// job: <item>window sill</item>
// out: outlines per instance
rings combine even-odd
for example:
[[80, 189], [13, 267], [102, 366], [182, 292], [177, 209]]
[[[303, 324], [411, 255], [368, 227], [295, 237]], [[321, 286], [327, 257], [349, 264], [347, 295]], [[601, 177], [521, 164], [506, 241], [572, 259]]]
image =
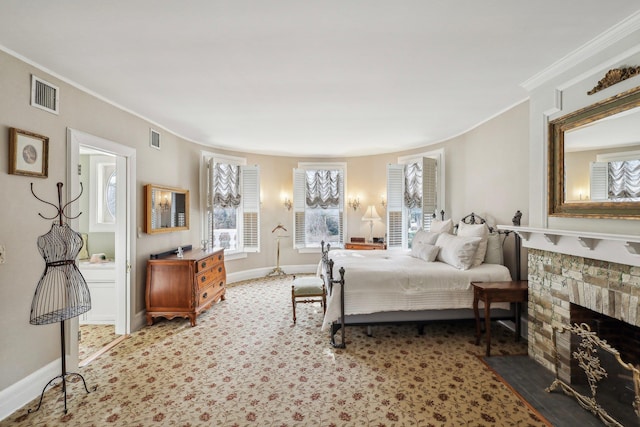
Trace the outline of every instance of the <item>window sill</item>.
[[227, 261], [239, 259], [243, 259], [248, 257], [248, 254], [245, 252], [226, 252], [225, 250], [224, 258], [225, 256], [225, 261]]
[[[321, 252], [321, 247], [306, 247], [302, 248], [297, 248], [299, 254], [300, 253], [314, 253], [316, 254]], [[331, 249], [344, 249], [343, 245], [331, 245]]]

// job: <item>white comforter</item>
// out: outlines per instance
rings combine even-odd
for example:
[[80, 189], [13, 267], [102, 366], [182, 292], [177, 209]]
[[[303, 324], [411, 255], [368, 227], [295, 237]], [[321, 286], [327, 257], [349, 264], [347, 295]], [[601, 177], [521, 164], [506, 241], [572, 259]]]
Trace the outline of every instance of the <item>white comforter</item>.
[[[485, 264], [466, 270], [460, 270], [441, 262], [428, 262], [410, 256], [409, 252], [393, 250], [389, 251], [373, 251], [331, 250], [328, 257], [334, 261], [334, 279], [339, 279], [339, 268], [345, 267], [345, 315], [373, 313], [387, 311], [404, 311], [411, 310], [471, 308], [473, 299], [472, 281], [506, 281], [511, 280], [510, 272], [505, 266], [493, 264]], [[336, 284], [328, 298], [323, 330], [328, 328], [330, 324], [340, 318], [340, 285]]]

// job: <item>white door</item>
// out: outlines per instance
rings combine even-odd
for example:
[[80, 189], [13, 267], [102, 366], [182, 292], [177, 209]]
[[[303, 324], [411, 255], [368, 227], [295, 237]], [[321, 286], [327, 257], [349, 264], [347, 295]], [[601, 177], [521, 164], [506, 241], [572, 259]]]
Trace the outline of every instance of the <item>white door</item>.
[[[133, 307], [131, 297], [131, 263], [132, 257], [135, 252], [135, 241], [132, 237], [132, 228], [135, 223], [135, 182], [135, 149], [130, 147], [73, 129], [68, 129], [67, 135], [68, 155], [68, 186], [67, 193], [68, 197], [76, 197], [80, 191], [80, 182], [78, 173], [79, 155], [81, 146], [115, 156], [116, 162], [116, 180], [117, 186], [116, 195], [115, 250], [115, 333], [121, 335], [131, 333], [131, 320]], [[72, 366], [77, 364], [78, 335], [77, 331], [78, 324], [76, 320], [70, 328], [70, 343], [69, 347]], [[71, 204], [71, 216], [76, 216], [79, 212], [77, 205]], [[71, 223], [73, 229], [77, 229], [77, 221]], [[82, 191], [91, 191], [88, 187]]]

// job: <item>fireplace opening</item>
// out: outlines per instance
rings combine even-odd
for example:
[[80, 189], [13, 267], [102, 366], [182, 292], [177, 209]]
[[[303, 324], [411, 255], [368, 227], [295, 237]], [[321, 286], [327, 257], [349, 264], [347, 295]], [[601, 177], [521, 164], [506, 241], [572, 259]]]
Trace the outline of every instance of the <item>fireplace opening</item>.
[[[640, 425], [640, 419], [634, 411], [633, 406], [635, 395], [635, 389], [632, 372], [622, 366], [611, 352], [598, 348], [595, 355], [601, 368], [606, 372], [606, 376], [597, 382], [597, 402], [614, 418], [623, 425]], [[575, 304], [571, 304], [570, 311], [570, 324], [587, 324], [600, 340], [604, 340], [613, 348], [620, 353], [620, 359], [625, 363], [629, 363], [638, 368], [640, 364], [640, 328], [630, 324]], [[582, 340], [579, 336], [572, 334], [570, 345], [570, 376], [572, 386], [578, 391], [587, 396], [592, 394], [584, 367], [580, 365], [579, 359], [572, 355], [584, 349], [580, 347]]]

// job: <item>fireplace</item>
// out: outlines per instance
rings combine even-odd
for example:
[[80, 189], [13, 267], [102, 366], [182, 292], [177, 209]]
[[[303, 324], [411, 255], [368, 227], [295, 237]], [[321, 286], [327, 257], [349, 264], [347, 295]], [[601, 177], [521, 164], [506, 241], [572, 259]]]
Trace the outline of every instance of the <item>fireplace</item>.
[[[557, 372], [557, 377], [564, 383], [580, 388], [581, 376], [584, 384], [584, 371], [578, 368], [572, 356], [575, 351], [575, 339], [569, 339], [575, 334], [553, 334], [555, 328], [568, 327], [573, 324], [587, 323], [593, 332], [604, 334], [601, 338], [622, 353], [621, 359], [638, 367], [640, 314], [640, 267], [597, 260], [543, 250], [530, 248], [528, 254], [529, 299], [528, 308], [528, 329], [529, 355], [552, 372]], [[605, 386], [611, 388], [605, 393], [603, 384], [597, 394], [607, 394], [607, 400], [629, 400], [627, 390], [631, 386], [627, 383]], [[612, 377], [624, 379], [630, 374], [622, 372], [614, 372], [614, 368], [610, 368]], [[602, 363], [609, 365], [608, 355], [602, 354]], [[633, 409], [626, 405], [626, 412], [633, 416]], [[633, 425], [638, 424], [637, 417]], [[554, 335], [556, 343], [554, 348]]]

